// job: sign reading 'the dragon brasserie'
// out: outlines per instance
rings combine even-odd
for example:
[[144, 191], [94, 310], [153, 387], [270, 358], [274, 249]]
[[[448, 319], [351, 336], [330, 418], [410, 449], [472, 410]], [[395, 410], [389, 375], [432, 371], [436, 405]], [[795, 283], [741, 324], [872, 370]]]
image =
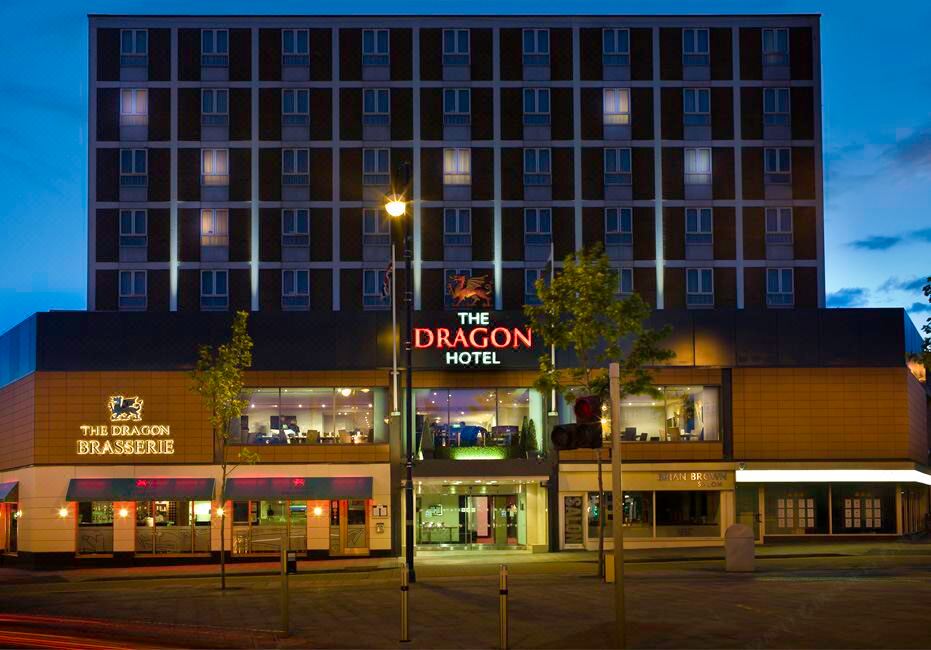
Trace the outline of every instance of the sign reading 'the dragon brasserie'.
[[533, 347], [531, 328], [496, 325], [492, 323], [488, 312], [457, 312], [458, 327], [414, 327], [414, 348], [445, 351], [445, 360], [447, 365], [500, 365], [501, 361], [498, 356], [499, 351], [524, 349], [529, 350]]

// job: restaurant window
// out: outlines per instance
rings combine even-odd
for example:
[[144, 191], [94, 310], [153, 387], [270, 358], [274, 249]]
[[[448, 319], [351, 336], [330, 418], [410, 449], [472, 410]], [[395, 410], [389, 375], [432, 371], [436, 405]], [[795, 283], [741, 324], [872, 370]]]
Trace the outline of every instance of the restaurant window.
[[374, 208], [363, 208], [363, 246], [387, 246], [390, 241], [390, 225], [389, 218], [386, 212], [380, 209]]
[[831, 484], [833, 526], [832, 532], [836, 534], [867, 534], [871, 533], [894, 534], [896, 530], [896, 511], [895, 486], [887, 484], [861, 485], [851, 484]]
[[710, 148], [686, 148], [684, 153], [685, 161], [685, 171], [684, 182], [688, 185], [710, 185], [712, 177], [712, 161]]
[[623, 185], [627, 186], [632, 184], [631, 148], [606, 148], [604, 151], [604, 185]]
[[124, 29], [120, 31], [120, 64], [123, 66], [147, 66], [147, 38], [148, 34], [146, 29]]
[[201, 66], [227, 66], [229, 61], [229, 37], [228, 30], [224, 29], [201, 29]]
[[233, 501], [232, 551], [234, 555], [241, 555], [271, 553], [280, 553], [283, 539], [288, 539], [287, 548], [291, 551], [303, 552], [307, 550], [307, 502], [302, 500], [273, 499], [275, 500]]
[[146, 89], [133, 89], [126, 88], [121, 89], [120, 118], [120, 126], [143, 126], [148, 124], [148, 93]]
[[77, 545], [76, 549], [78, 554], [97, 554], [113, 552], [113, 533], [114, 507], [112, 502], [95, 501], [93, 502], [78, 502], [77, 507]]
[[794, 270], [791, 268], [770, 268], [766, 269], [767, 291], [767, 305], [771, 307], [788, 307], [793, 305], [794, 301]]
[[550, 208], [524, 208], [525, 240], [525, 244], [531, 246], [549, 245], [552, 240], [552, 213]]
[[763, 88], [763, 97], [764, 125], [769, 126], [788, 126], [790, 121], [790, 92], [789, 88]]
[[457, 89], [444, 89], [443, 93], [444, 103], [444, 125], [449, 126], [461, 126], [470, 124], [470, 89], [466, 88], [461, 88]]
[[791, 149], [787, 147], [782, 148], [764, 148], [764, 179], [766, 183], [773, 184], [787, 184], [791, 183]]
[[687, 66], [690, 65], [709, 65], [709, 30], [706, 28], [687, 28], [683, 30], [683, 64]]
[[390, 121], [390, 90], [387, 88], [365, 88], [363, 91], [363, 124], [372, 126], [375, 125], [388, 125]]
[[444, 211], [444, 245], [449, 246], [467, 246], [471, 245], [471, 208], [446, 208]]
[[144, 310], [146, 306], [146, 291], [147, 279], [145, 270], [121, 270], [119, 273], [119, 310]]
[[232, 423], [232, 441], [236, 444], [265, 445], [341, 444], [359, 444], [387, 441], [387, 426], [384, 422], [387, 390], [383, 388], [341, 387], [289, 388], [258, 388], [246, 389], [242, 396], [248, 404], [239, 420]]
[[549, 29], [523, 29], [523, 65], [549, 65], [550, 60], [549, 33]]
[[707, 126], [711, 124], [710, 107], [710, 88], [685, 88], [683, 91], [683, 111], [684, 125], [689, 126]]
[[603, 52], [603, 65], [630, 65], [630, 49], [629, 45], [630, 41], [629, 30], [625, 28], [607, 28], [602, 30]]
[[665, 385], [657, 387], [657, 395], [642, 394], [625, 396], [622, 401], [620, 430], [623, 441], [658, 442], [720, 441], [720, 388], [716, 386], [685, 385]]
[[309, 245], [309, 209], [282, 209], [282, 245], [286, 247], [305, 247]]
[[287, 269], [282, 271], [282, 308], [285, 310], [305, 310], [309, 308], [309, 271], [305, 269]]
[[305, 186], [309, 184], [309, 149], [304, 148], [294, 149], [289, 148], [282, 151], [282, 184], [288, 186]]
[[201, 123], [205, 126], [224, 126], [228, 124], [228, 113], [229, 109], [227, 89], [201, 89], [201, 96], [202, 101], [201, 108]]
[[386, 148], [368, 148], [363, 150], [363, 185], [388, 185], [390, 180], [390, 150]]
[[229, 173], [228, 158], [229, 154], [227, 149], [203, 149], [201, 157], [201, 173], [202, 185], [209, 186], [225, 186], [229, 185]]
[[632, 208], [614, 208], [605, 208], [605, 243], [608, 246], [627, 245], [632, 245]]
[[309, 64], [309, 30], [305, 29], [282, 29], [282, 65], [289, 66], [293, 65], [298, 66], [305, 66]]
[[623, 89], [603, 89], [603, 120], [605, 125], [626, 125], [630, 124], [630, 90], [625, 88]]
[[136, 501], [136, 523], [135, 546], [136, 554], [174, 554], [209, 553], [211, 549], [211, 527], [212, 514], [210, 501]]
[[144, 149], [120, 149], [120, 187], [144, 187], [147, 183], [147, 151]]
[[523, 124], [529, 126], [550, 125], [550, 88], [525, 88], [523, 91]]
[[656, 537], [708, 537], [721, 538], [720, 520], [720, 509], [721, 493], [716, 491], [656, 491], [655, 496], [656, 528]]
[[791, 207], [786, 207], [782, 208], [765, 208], [765, 238], [767, 244], [791, 244], [793, 241], [793, 211]]
[[713, 269], [709, 268], [691, 268], [686, 270], [686, 304], [691, 307], [709, 306], [714, 305]]
[[708, 244], [712, 243], [712, 208], [686, 208], [686, 227], [685, 240], [687, 244]]
[[206, 208], [201, 210], [201, 246], [206, 247], [226, 247], [229, 243], [229, 238], [228, 209], [212, 208]]
[[468, 148], [445, 148], [444, 153], [443, 181], [445, 185], [467, 185], [471, 184], [471, 150]]
[[784, 28], [767, 28], [762, 30], [762, 39], [763, 61], [764, 65], [788, 65], [789, 61], [789, 40], [788, 29]]
[[388, 308], [390, 300], [390, 292], [387, 284], [390, 280], [387, 275], [384, 269], [363, 269], [363, 307], [367, 310], [379, 310]]
[[524, 184], [528, 186], [537, 186], [550, 185], [552, 181], [551, 170], [551, 150], [548, 148], [525, 148], [523, 151], [524, 165]]
[[469, 57], [470, 53], [469, 29], [444, 29], [442, 34], [443, 38], [443, 65], [468, 65], [470, 61]]
[[767, 535], [790, 535], [825, 534], [829, 532], [828, 521], [828, 486], [824, 484], [793, 485], [769, 484], [765, 486], [765, 530]]
[[478, 389], [436, 389], [415, 389], [417, 444], [424, 457], [462, 459], [502, 459], [521, 456], [525, 441], [532, 434], [536, 441], [542, 430], [535, 424], [531, 433], [531, 391], [527, 389], [494, 388]]
[[228, 271], [224, 270], [201, 270], [201, 310], [225, 310], [228, 306]]
[[120, 246], [136, 248], [147, 246], [147, 210], [143, 209], [135, 210], [120, 210], [120, 224], [119, 228]]
[[282, 123], [286, 126], [306, 126], [309, 122], [309, 89], [282, 89]]
[[[649, 538], [653, 536], [652, 516], [653, 502], [653, 493], [649, 491], [624, 492], [623, 516], [625, 537]], [[588, 492], [587, 515], [587, 535], [589, 542], [596, 541], [599, 536], [599, 519], [602, 514], [606, 516], [604, 534], [606, 539], [612, 539], [614, 515], [613, 506], [613, 492], [605, 491], [605, 504], [603, 510], [600, 506], [599, 492]]]
[[362, 46], [363, 56], [362, 61], [364, 65], [388, 65], [389, 61], [389, 30], [385, 29], [364, 29], [362, 33]]

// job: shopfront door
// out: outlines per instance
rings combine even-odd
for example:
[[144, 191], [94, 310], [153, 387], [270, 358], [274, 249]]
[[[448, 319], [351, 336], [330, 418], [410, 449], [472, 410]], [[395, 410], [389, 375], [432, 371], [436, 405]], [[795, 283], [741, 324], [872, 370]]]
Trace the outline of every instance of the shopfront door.
[[761, 528], [762, 516], [760, 504], [761, 503], [760, 488], [755, 485], [736, 485], [736, 523], [743, 524], [747, 526], [753, 530], [755, 540], [761, 541]]
[[477, 495], [460, 497], [460, 511], [464, 520], [465, 539], [461, 542], [470, 545], [503, 547], [518, 545], [518, 495]]
[[330, 503], [329, 550], [330, 556], [353, 556], [369, 554], [368, 524], [368, 501], [364, 499], [332, 499]]
[[18, 504], [14, 502], [9, 502], [4, 504], [0, 502], [0, 509], [2, 509], [3, 521], [6, 529], [3, 530], [5, 543], [0, 549], [6, 553], [13, 554], [17, 553], [18, 546], [17, 541], [18, 533], [17, 529], [19, 516]]

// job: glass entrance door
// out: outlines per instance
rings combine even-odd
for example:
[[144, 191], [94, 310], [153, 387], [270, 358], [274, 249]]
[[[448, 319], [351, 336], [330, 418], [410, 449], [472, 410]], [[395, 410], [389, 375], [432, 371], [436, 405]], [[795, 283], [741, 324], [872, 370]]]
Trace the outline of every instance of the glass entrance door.
[[465, 495], [460, 497], [460, 512], [462, 516], [465, 533], [463, 543], [480, 547], [505, 547], [519, 544], [518, 535], [519, 524], [518, 519], [519, 506], [518, 495]]
[[363, 499], [335, 499], [330, 501], [329, 552], [331, 556], [364, 555], [369, 555], [368, 524], [368, 501]]

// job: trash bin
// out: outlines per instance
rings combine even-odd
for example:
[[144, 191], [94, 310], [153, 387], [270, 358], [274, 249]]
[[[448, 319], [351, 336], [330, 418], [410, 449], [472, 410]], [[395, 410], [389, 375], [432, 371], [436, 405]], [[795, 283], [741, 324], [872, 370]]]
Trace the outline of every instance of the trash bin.
[[728, 527], [725, 533], [725, 555], [727, 572], [754, 572], [755, 541], [752, 529], [744, 524], [735, 524]]
[[296, 552], [288, 551], [286, 557], [286, 574], [297, 574], [297, 561]]

